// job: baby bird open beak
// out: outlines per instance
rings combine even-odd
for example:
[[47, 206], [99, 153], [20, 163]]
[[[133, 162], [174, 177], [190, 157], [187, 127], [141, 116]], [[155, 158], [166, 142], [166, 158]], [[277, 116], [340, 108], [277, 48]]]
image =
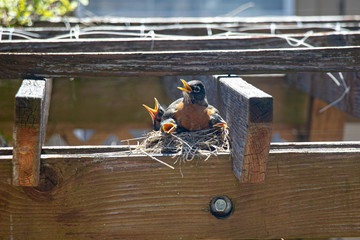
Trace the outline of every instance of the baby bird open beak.
[[186, 81], [182, 79], [180, 79], [182, 82], [184, 86], [184, 88], [182, 87], [178, 87], [178, 89], [180, 89], [182, 91], [188, 92], [188, 93], [192, 92], [192, 88], [188, 85]]
[[221, 123], [217, 123], [212, 126], [214, 127], [220, 127], [227, 128], [228, 126], [226, 122], [219, 122]]
[[155, 108], [153, 109], [144, 104], [142, 105], [146, 108], [150, 115], [153, 120], [155, 120], [157, 114], [159, 110], [159, 104], [158, 100], [154, 97], [155, 103]]
[[172, 132], [176, 129], [176, 125], [172, 123], [164, 123], [163, 126], [163, 131], [167, 133], [171, 133]]

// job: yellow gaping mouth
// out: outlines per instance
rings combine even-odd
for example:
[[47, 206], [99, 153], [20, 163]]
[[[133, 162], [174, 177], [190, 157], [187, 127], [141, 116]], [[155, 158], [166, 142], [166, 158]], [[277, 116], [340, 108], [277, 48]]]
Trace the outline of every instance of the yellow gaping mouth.
[[164, 123], [163, 126], [163, 131], [167, 133], [170, 133], [174, 131], [175, 129], [175, 124], [171, 123]]
[[192, 92], [192, 88], [188, 85], [186, 81], [182, 79], [180, 79], [182, 82], [184, 86], [184, 88], [182, 87], [178, 87], [178, 89], [180, 89], [182, 91], [189, 92], [187, 93]]
[[223, 122], [215, 124], [212, 126], [217, 127], [222, 127], [227, 128], [228, 126], [226, 122]]
[[155, 120], [156, 116], [157, 112], [158, 114], [159, 108], [159, 104], [157, 99], [155, 98], [154, 97], [155, 103], [155, 108], [153, 109], [144, 104], [143, 105], [148, 111], [153, 120]]

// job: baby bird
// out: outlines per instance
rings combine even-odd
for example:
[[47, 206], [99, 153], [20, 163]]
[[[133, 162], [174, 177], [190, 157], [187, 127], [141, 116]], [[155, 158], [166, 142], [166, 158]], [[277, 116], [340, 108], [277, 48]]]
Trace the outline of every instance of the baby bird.
[[159, 104], [158, 100], [154, 97], [155, 103], [155, 108], [153, 109], [144, 104], [142, 105], [146, 108], [150, 115], [152, 119], [153, 123], [153, 129], [156, 131], [160, 130], [161, 120], [162, 117], [165, 111], [163, 107]]

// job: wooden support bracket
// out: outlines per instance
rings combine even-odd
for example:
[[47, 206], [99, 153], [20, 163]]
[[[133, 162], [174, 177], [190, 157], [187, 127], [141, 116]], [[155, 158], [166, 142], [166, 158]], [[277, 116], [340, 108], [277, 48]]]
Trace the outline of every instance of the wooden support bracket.
[[220, 109], [227, 122], [230, 127], [230, 135], [232, 142], [233, 172], [243, 182], [247, 182], [251, 183], [262, 182], [265, 180], [266, 163], [270, 148], [273, 113], [273, 97], [244, 81], [239, 77], [218, 77], [219, 83]]
[[29, 80], [24, 80], [15, 97], [15, 120], [13, 136], [14, 147], [13, 150], [13, 185], [22, 186], [37, 186], [39, 182], [40, 170], [40, 155], [42, 146], [44, 142], [50, 101], [52, 83], [52, 79], [38, 80]]
[[243, 182], [253, 183], [265, 181], [266, 161], [269, 151], [272, 131], [273, 105], [273, 98], [268, 94], [247, 83], [239, 77], [217, 76], [170, 76], [164, 78], [165, 87], [169, 96], [176, 98], [180, 97], [181, 93], [175, 88], [180, 84], [179, 79], [183, 79], [187, 81], [194, 79], [201, 80], [205, 85], [209, 103], [219, 109], [220, 113], [225, 119], [230, 127], [230, 135], [232, 142], [233, 169], [236, 177]]

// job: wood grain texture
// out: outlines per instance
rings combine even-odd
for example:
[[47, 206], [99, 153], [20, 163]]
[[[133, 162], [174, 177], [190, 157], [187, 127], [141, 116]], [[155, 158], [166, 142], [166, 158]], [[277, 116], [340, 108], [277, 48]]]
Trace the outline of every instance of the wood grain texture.
[[4, 41], [0, 42], [0, 52], [118, 52], [122, 51], [126, 52], [143, 51], [166, 51], [189, 50], [244, 49], [273, 48], [286, 48], [290, 46], [284, 37], [289, 37], [297, 39], [301, 39], [307, 36], [306, 43], [317, 47], [336, 46], [353, 46], [360, 45], [360, 33], [356, 32], [338, 34], [330, 32], [331, 33], [315, 33], [309, 36], [305, 34], [296, 34], [284, 36], [258, 35], [236, 36], [224, 38], [211, 36], [212, 37], [194, 38], [159, 38], [155, 39], [147, 38], [104, 39], [84, 39], [48, 40]]
[[219, 77], [219, 96], [221, 96], [220, 104], [220, 108], [229, 126], [232, 148], [234, 174], [243, 182], [261, 182], [265, 180], [266, 166], [266, 162], [270, 147], [273, 106], [273, 100], [271, 96], [247, 83], [238, 77]]
[[14, 147], [13, 164], [13, 184], [21, 186], [37, 186], [39, 179], [41, 146], [44, 142], [48, 112], [50, 102], [49, 95], [51, 91], [51, 80], [24, 80], [15, 97], [15, 122], [13, 136]]
[[[302, 39], [306, 36], [306, 43], [317, 46], [343, 46], [341, 45], [334, 45], [345, 38], [349, 38], [348, 40], [358, 42], [359, 34], [357, 31], [337, 33], [334, 30], [335, 26], [330, 24], [290, 25], [276, 24], [278, 25], [260, 24], [251, 26], [242, 24], [233, 23], [231, 24], [183, 24], [155, 26], [101, 26], [86, 28], [80, 28], [76, 39], [69, 34], [69, 29], [65, 27], [45, 28], [26, 28], [25, 31], [36, 36], [36, 38], [31, 40], [24, 40], [20, 37], [12, 36], [17, 41], [7, 41], [7, 36], [3, 35], [3, 40], [0, 44], [0, 51], [23, 52], [67, 52], [76, 51], [93, 52], [114, 49], [111, 51], [135, 51], [132, 49], [157, 50], [196, 49], [199, 45], [203, 50], [210, 46], [218, 46], [222, 49], [231, 49], [237, 45], [241, 46], [245, 43], [254, 44], [254, 49], [265, 44], [269, 47], [289, 46], [283, 39], [287, 36], [295, 38]], [[358, 24], [342, 25], [343, 28], [358, 30]], [[231, 36], [230, 32], [248, 33], [247, 35], [239, 36]], [[150, 31], [154, 31], [155, 39], [151, 38]], [[270, 33], [271, 26], [273, 33], [277, 33], [277, 37]], [[88, 49], [90, 44], [96, 49]], [[235, 39], [243, 41], [236, 44]], [[186, 46], [184, 42], [188, 42], [190, 46]], [[59, 35], [64, 37], [58, 40]], [[205, 38], [209, 43], [204, 43]], [[218, 36], [220, 34], [224, 35], [222, 37]], [[312, 30], [312, 34], [308, 33]], [[231, 48], [224, 48], [227, 46]]]
[[331, 47], [283, 49], [241, 50], [181, 51], [168, 52], [164, 51], [152, 52], [120, 52], [106, 53], [102, 52], [92, 53], [0, 53], [0, 62], [2, 66], [0, 73], [0, 78], [20, 78], [32, 76], [39, 77], [66, 77], [87, 76], [91, 77], [108, 76], [155, 76], [178, 75], [218, 74], [231, 73], [237, 74], [254, 73], [280, 73], [314, 71], [318, 72], [341, 71], [356, 71], [360, 69], [360, 47], [349, 46], [351, 47]]
[[[46, 179], [52, 179], [55, 184], [45, 184], [36, 188], [23, 188], [10, 185], [11, 173], [11, 161], [0, 161], [0, 237], [6, 239], [47, 239], [51, 238], [64, 239], [118, 239], [191, 239], [284, 238], [337, 237], [356, 236], [360, 235], [360, 189], [359, 174], [360, 168], [360, 143], [318, 143], [313, 149], [313, 143], [290, 144], [276, 144], [276, 148], [270, 151], [265, 182], [261, 184], [251, 184], [241, 183], [233, 176], [231, 160], [227, 154], [205, 161], [197, 160], [180, 165], [184, 176], [180, 174], [179, 169], [173, 170], [156, 163], [148, 157], [113, 153], [71, 154], [67, 155], [49, 154], [42, 154], [42, 167], [46, 169]], [[226, 195], [232, 199], [235, 207], [233, 215], [225, 220], [216, 219], [209, 212], [209, 203], [212, 198], [219, 195]], [[172, 157], [158, 157], [171, 164]]]
[[346, 113], [336, 108], [332, 107], [323, 112], [319, 111], [329, 104], [325, 102], [316, 98], [312, 98], [311, 105], [311, 110], [309, 122], [309, 141], [339, 141], [343, 140], [343, 133], [346, 120]]
[[[355, 116], [360, 118], [360, 75], [356, 72], [345, 72], [347, 73], [342, 73], [344, 78], [344, 82], [340, 79], [339, 73], [333, 73], [340, 83], [340, 87], [327, 75], [323, 73], [306, 73], [288, 74], [286, 80], [290, 84], [314, 97], [324, 101], [328, 103], [336, 102], [334, 106], [335, 107], [347, 113]], [[346, 86], [350, 88], [348, 93], [339, 101], [337, 101], [344, 93]]]

